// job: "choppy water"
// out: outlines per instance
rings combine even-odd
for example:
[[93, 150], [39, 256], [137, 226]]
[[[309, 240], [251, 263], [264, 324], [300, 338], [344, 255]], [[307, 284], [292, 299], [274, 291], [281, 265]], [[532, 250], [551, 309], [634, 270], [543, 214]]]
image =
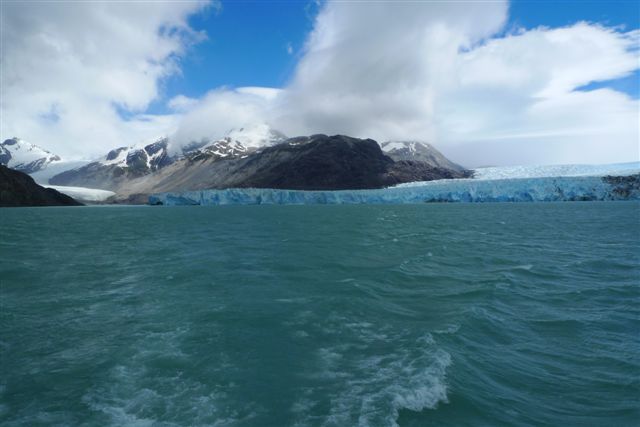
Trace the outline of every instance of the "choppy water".
[[62, 425], [111, 426], [420, 426], [637, 425], [640, 418], [640, 204], [636, 203], [580, 203], [395, 206], [330, 206], [188, 207], [176, 208], [118, 207], [13, 209], [0, 210], [1, 335], [0, 424], [7, 426]]

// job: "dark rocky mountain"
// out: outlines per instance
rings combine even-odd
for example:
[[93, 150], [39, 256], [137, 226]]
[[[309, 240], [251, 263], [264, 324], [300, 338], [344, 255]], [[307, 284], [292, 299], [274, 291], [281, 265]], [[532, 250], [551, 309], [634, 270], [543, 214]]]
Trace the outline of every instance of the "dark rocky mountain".
[[25, 173], [31, 174], [42, 170], [53, 163], [61, 162], [63, 160], [58, 156], [38, 146], [25, 141], [19, 138], [15, 137], [6, 140], [0, 143], [0, 164]]
[[417, 161], [395, 161], [384, 154], [379, 145], [372, 139], [360, 139], [343, 136], [314, 135], [309, 137], [291, 138], [280, 144], [258, 150], [248, 154], [239, 154], [224, 158], [214, 155], [202, 155], [183, 158], [149, 176], [136, 179], [115, 190], [122, 199], [136, 200], [137, 193], [144, 195], [156, 192], [216, 188], [244, 187], [288, 189], [321, 190], [380, 188], [406, 182], [447, 178], [469, 177], [469, 172], [448, 169]]
[[25, 173], [0, 165], [0, 207], [39, 206], [72, 206], [81, 204], [72, 198], [57, 191], [49, 188], [45, 188], [35, 183], [34, 179]]
[[109, 190], [114, 190], [133, 179], [150, 174], [174, 162], [175, 158], [170, 155], [168, 149], [168, 139], [164, 138], [138, 149], [131, 147], [122, 147], [112, 150], [102, 159], [88, 164], [79, 168], [69, 170], [56, 175], [49, 179], [50, 184], [54, 185], [88, 187]]
[[412, 161], [423, 162], [437, 168], [441, 168], [463, 172], [465, 168], [451, 161], [431, 145], [427, 143], [414, 141], [388, 141], [381, 144], [382, 151], [395, 161]]

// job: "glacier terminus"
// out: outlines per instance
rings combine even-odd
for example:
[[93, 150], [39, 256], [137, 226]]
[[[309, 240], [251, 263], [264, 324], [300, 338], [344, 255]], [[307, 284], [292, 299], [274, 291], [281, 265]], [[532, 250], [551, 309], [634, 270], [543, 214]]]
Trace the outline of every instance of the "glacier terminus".
[[545, 168], [541, 167], [500, 170], [496, 167], [489, 170], [475, 170], [478, 178], [464, 179], [454, 179], [409, 183], [390, 188], [367, 190], [315, 191], [284, 190], [249, 188], [238, 188], [159, 193], [149, 196], [149, 205], [248, 205], [271, 204], [410, 204], [436, 202], [518, 202], [640, 200], [640, 162], [605, 166], [568, 166], [564, 168], [556, 166], [546, 168], [553, 174], [564, 173], [568, 176], [545, 176]]

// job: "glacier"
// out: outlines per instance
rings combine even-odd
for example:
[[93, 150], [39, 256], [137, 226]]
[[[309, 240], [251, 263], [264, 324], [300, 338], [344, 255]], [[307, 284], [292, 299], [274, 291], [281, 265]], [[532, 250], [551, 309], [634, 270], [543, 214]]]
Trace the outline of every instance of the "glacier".
[[57, 186], [46, 184], [42, 185], [47, 188], [51, 188], [59, 192], [67, 195], [77, 200], [84, 202], [102, 202], [115, 195], [116, 193], [112, 191], [82, 187], [66, 186]]
[[491, 179], [455, 179], [424, 182], [418, 185], [392, 187], [383, 189], [363, 190], [313, 191], [242, 188], [161, 193], [148, 196], [150, 205], [248, 205], [271, 204], [410, 204], [434, 202], [522, 202], [569, 201], [640, 200], [640, 173], [627, 175], [613, 176], [580, 176]]
[[[623, 176], [640, 173], [640, 162], [628, 162], [624, 163], [593, 165], [587, 164], [536, 165], [488, 167], [477, 168], [473, 170], [473, 180], [488, 180], [530, 178], [561, 177], [594, 176]], [[427, 184], [427, 181], [417, 181], [397, 185], [397, 187], [420, 186]]]

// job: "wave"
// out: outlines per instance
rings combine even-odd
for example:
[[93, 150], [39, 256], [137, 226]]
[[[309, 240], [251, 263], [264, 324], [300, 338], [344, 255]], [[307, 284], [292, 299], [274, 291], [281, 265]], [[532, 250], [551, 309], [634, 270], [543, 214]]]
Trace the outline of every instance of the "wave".
[[346, 319], [333, 318], [330, 323], [342, 322], [342, 329], [338, 334], [354, 336], [348, 344], [340, 343], [318, 349], [316, 355], [316, 364], [321, 368], [310, 376], [315, 386], [301, 390], [299, 399], [292, 405], [291, 410], [296, 416], [296, 425], [342, 426], [347, 425], [396, 427], [400, 411], [405, 410], [419, 412], [437, 407], [439, 403], [447, 402], [446, 372], [452, 362], [450, 354], [438, 346], [430, 333], [417, 337], [365, 322], [356, 322]]

